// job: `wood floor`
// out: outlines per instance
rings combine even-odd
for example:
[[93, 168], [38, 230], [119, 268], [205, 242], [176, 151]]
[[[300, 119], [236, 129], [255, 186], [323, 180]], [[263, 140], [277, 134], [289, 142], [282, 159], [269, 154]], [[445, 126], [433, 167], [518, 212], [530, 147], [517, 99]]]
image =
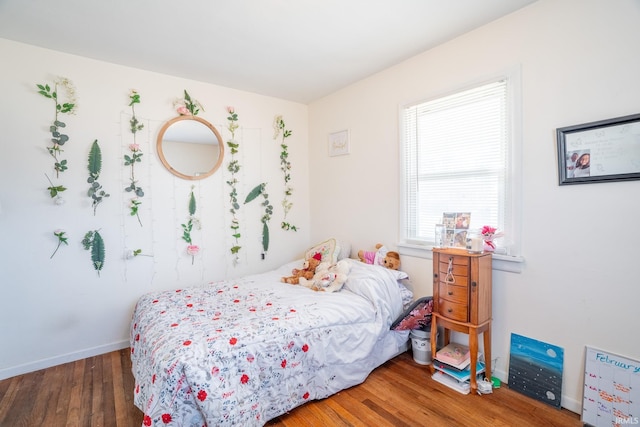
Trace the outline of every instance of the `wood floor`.
[[[488, 395], [462, 395], [432, 380], [426, 368], [414, 362], [410, 353], [405, 353], [386, 363], [374, 371], [364, 383], [322, 400], [308, 403], [267, 423], [268, 426], [290, 427], [309, 426], [434, 426], [546, 426], [582, 426], [578, 415], [563, 409], [559, 410], [526, 397], [503, 386]], [[128, 349], [114, 352], [0, 381], [0, 427], [33, 427], [37, 426], [58, 427], [141, 427], [143, 414], [132, 403], [133, 381]]]

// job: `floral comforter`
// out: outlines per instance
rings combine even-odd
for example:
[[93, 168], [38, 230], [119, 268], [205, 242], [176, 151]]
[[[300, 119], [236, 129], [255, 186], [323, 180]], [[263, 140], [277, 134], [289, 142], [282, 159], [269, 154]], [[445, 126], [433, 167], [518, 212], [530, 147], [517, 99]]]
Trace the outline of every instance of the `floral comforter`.
[[390, 325], [402, 311], [407, 290], [398, 281], [398, 272], [350, 260], [351, 270], [342, 291], [334, 293], [315, 292], [303, 287], [281, 283], [279, 277], [289, 275], [292, 268], [301, 265], [301, 261], [288, 264], [271, 272], [228, 281], [214, 282], [201, 287], [152, 293], [141, 297], [136, 306], [131, 325], [131, 353], [135, 383], [134, 402], [144, 413], [143, 426], [249, 426], [260, 425], [310, 400], [323, 398], [364, 381], [372, 370], [399, 352], [408, 339], [408, 331], [389, 331]]

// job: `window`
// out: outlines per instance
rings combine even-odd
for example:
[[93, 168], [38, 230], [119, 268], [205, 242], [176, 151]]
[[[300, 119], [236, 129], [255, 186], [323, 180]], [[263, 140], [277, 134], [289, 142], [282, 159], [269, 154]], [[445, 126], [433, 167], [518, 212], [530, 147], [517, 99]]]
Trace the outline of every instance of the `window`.
[[403, 244], [432, 246], [434, 239], [435, 224], [442, 223], [442, 212], [471, 212], [471, 228], [480, 228], [484, 225], [492, 225], [505, 233], [505, 237], [498, 242], [512, 254], [518, 253], [516, 225], [518, 221], [517, 196], [519, 185], [519, 172], [514, 174], [518, 149], [515, 140], [514, 86], [513, 78], [505, 76], [455, 93], [416, 104], [405, 106], [401, 109], [403, 190], [402, 222]]

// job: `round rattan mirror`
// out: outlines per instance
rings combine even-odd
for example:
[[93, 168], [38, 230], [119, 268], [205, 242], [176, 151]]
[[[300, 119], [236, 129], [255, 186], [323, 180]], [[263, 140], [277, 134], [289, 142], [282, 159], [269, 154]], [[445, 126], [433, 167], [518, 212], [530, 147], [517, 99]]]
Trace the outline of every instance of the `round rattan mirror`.
[[163, 125], [158, 135], [157, 142], [157, 151], [162, 164], [173, 174], [183, 179], [194, 180], [203, 179], [212, 175], [221, 165], [224, 154], [224, 147], [221, 135], [213, 125], [200, 117], [188, 115], [173, 118]]

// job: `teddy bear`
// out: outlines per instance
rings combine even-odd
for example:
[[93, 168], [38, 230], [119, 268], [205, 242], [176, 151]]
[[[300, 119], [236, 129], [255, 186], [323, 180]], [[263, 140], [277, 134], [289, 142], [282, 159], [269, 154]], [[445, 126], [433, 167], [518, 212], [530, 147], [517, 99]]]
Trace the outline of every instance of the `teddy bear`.
[[281, 282], [292, 284], [299, 284], [300, 278], [304, 278], [309, 280], [312, 279], [316, 271], [316, 269], [321, 262], [322, 257], [320, 253], [316, 253], [310, 258], [305, 261], [302, 269], [293, 268], [291, 276], [281, 278]]
[[392, 251], [388, 251], [384, 245], [379, 243], [375, 245], [376, 251], [367, 251], [361, 250], [357, 253], [359, 260], [368, 264], [380, 265], [393, 270], [398, 270], [400, 267], [400, 257], [398, 252]]
[[299, 284], [315, 291], [328, 292], [335, 292], [340, 291], [347, 279], [350, 270], [350, 266], [346, 260], [342, 260], [335, 264], [332, 265], [327, 262], [323, 262], [317, 267], [316, 272], [312, 279], [308, 280], [304, 278], [299, 278]]

